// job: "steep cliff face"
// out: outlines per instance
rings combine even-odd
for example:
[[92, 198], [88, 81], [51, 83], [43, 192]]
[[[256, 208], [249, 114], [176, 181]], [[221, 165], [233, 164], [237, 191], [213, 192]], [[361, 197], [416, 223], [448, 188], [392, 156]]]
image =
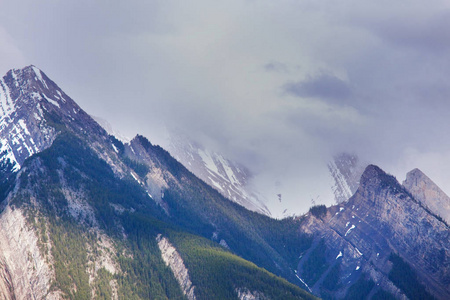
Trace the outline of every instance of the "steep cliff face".
[[[367, 295], [377, 293], [381, 289], [394, 295], [398, 298], [404, 297], [404, 291], [392, 281], [390, 273], [392, 269], [392, 253], [397, 254], [415, 270], [421, 283], [438, 299], [448, 299], [450, 295], [450, 254], [448, 244], [450, 233], [448, 226], [426, 210], [421, 203], [410, 197], [408, 193], [394, 178], [375, 166], [368, 166], [361, 177], [360, 185], [355, 195], [346, 202], [328, 209], [325, 214], [315, 216], [310, 213], [302, 229], [316, 235], [316, 244], [301, 258], [298, 272], [317, 294], [327, 295], [330, 291], [341, 297], [352, 291], [350, 286], [362, 283], [357, 280], [370, 280], [375, 284], [369, 290]], [[312, 274], [307, 268], [319, 260], [317, 273]], [[330, 275], [340, 279], [342, 286], [330, 284]]]
[[429, 209], [435, 214], [441, 217], [450, 225], [450, 198], [428, 177], [424, 173], [418, 169], [414, 169], [408, 173], [406, 179], [403, 183], [403, 185], [412, 195], [415, 199], [419, 201], [425, 206]]
[[59, 299], [58, 293], [54, 291], [50, 292], [51, 281], [55, 278], [54, 273], [51, 269], [48, 262], [40, 250], [38, 236], [34, 228], [28, 224], [22, 210], [11, 208], [9, 205], [0, 215], [0, 274], [2, 274], [0, 286], [5, 287], [0, 290], [0, 299]]
[[169, 266], [182, 289], [184, 295], [190, 300], [194, 300], [196, 299], [194, 291], [195, 287], [190, 279], [188, 270], [185, 266], [183, 261], [180, 255], [175, 248], [169, 241], [168, 239], [159, 234], [157, 237], [158, 246], [161, 252], [162, 257], [166, 265]]

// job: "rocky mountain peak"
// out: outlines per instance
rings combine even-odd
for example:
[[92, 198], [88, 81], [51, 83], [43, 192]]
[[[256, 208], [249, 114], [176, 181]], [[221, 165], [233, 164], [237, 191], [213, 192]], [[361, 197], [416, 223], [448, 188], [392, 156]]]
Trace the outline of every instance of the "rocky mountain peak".
[[375, 165], [368, 165], [362, 175], [360, 181], [360, 187], [369, 188], [376, 188], [374, 187], [383, 188], [388, 187], [396, 189], [400, 187], [397, 181], [394, 176], [388, 174], [382, 170], [382, 169]]
[[402, 196], [400, 198], [404, 199], [408, 194], [404, 187], [400, 185], [395, 177], [385, 172], [376, 165], [368, 165], [362, 175], [360, 180], [360, 184], [357, 191], [351, 199], [357, 199], [361, 200], [368, 201], [373, 204], [377, 202], [382, 201], [391, 195], [396, 195], [401, 194]]
[[450, 198], [427, 176], [420, 170], [416, 168], [407, 174], [406, 179], [403, 183], [403, 186], [412, 194], [415, 199], [419, 201], [429, 209], [435, 214], [440, 216], [448, 223], [450, 223]]
[[53, 81], [48, 78], [45, 73], [38, 68], [32, 65], [19, 69], [13, 69], [9, 71], [4, 78], [5, 83], [10, 86], [10, 90], [14, 90], [14, 87], [19, 87], [21, 88], [13, 93], [12, 98], [17, 99], [20, 94], [37, 93], [46, 93], [52, 90], [58, 90], [62, 92]]
[[0, 79], [0, 149], [0, 164], [8, 166], [12, 171], [17, 171], [26, 159], [32, 155], [41, 151], [51, 145], [59, 130], [64, 127], [78, 133], [83, 132], [99, 133], [103, 129], [51, 80], [37, 67], [31, 65], [21, 69], [15, 69], [8, 71], [6, 75]]

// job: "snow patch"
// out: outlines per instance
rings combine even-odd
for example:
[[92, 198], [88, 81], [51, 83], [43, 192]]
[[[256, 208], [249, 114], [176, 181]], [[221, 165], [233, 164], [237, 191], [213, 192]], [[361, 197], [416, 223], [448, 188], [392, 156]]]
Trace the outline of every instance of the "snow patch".
[[305, 281], [301, 279], [298, 275], [299, 274], [295, 274], [298, 279], [306, 286], [310, 293], [312, 293], [312, 291], [308, 285], [307, 286], [306, 282], [303, 282]]
[[220, 184], [215, 181], [210, 177], [208, 175], [208, 179], [209, 178], [211, 183], [218, 189], [221, 191], [223, 191], [222, 186], [221, 188]]
[[217, 174], [219, 174], [219, 171], [213, 159], [208, 151], [204, 151], [200, 149], [199, 148], [198, 153], [203, 161], [208, 170]]
[[60, 107], [60, 106], [58, 102], [54, 100], [49, 98], [44, 94], [41, 95], [50, 103], [58, 107], [59, 109]]
[[1, 110], [0, 115], [2, 120], [5, 116], [6, 116], [11, 114], [15, 109], [13, 101], [12, 102], [10, 91], [3, 79], [0, 79], [0, 108]]
[[350, 230], [349, 228], [345, 234], [346, 237], [351, 231], [352, 230], [357, 227], [354, 225], [353, 224], [350, 228]]
[[43, 78], [40, 70], [34, 66], [32, 66], [32, 68], [37, 77], [37, 79], [39, 79], [45, 87], [46, 88], [48, 89], [48, 87], [44, 79]]

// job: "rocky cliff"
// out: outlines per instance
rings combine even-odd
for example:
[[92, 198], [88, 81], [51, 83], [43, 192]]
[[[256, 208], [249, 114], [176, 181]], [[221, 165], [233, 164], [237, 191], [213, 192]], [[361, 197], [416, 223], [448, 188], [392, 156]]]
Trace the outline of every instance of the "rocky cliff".
[[169, 266], [182, 289], [184, 295], [190, 300], [194, 300], [196, 299], [194, 291], [195, 287], [190, 279], [188, 270], [185, 266], [183, 261], [180, 255], [177, 251], [175, 247], [170, 243], [168, 239], [159, 234], [157, 237], [158, 246], [161, 252], [162, 257], [166, 265]]
[[[395, 178], [385, 173], [376, 166], [369, 165], [361, 176], [360, 185], [354, 196], [342, 204], [332, 207], [321, 213], [309, 213], [303, 226], [303, 230], [315, 235], [315, 245], [302, 256], [299, 264], [298, 273], [312, 289], [315, 293], [325, 296], [331, 293], [343, 297], [352, 291], [352, 286], [374, 283], [367, 291], [366, 296], [387, 292], [398, 298], [404, 298], [406, 293], [392, 278], [393, 254], [400, 256], [415, 272], [428, 293], [439, 299], [448, 299], [450, 295], [450, 252], [449, 245], [450, 231], [448, 226], [431, 213], [418, 201], [411, 197], [407, 190], [399, 184]], [[314, 265], [318, 270], [314, 273], [307, 269]], [[341, 285], [331, 284], [333, 276]]]
[[403, 185], [412, 195], [415, 199], [419, 201], [425, 206], [429, 209], [435, 214], [441, 217], [450, 225], [450, 198], [428, 177], [424, 173], [418, 169], [414, 169], [408, 173], [406, 179], [403, 183]]

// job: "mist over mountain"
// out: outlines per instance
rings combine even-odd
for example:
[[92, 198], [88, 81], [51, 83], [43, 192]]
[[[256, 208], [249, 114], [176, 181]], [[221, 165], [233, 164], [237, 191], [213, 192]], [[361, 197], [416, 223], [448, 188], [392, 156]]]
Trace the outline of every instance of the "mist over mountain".
[[389, 3], [360, 0], [314, 2], [304, 1], [233, 1], [219, 4], [201, 0], [193, 0], [189, 4], [176, 1], [127, 1], [108, 5], [102, 1], [43, 1], [38, 6], [34, 0], [3, 0], [0, 5], [0, 75], [17, 66], [37, 64], [49, 75], [91, 115], [102, 117], [131, 139], [138, 133], [148, 137], [156, 144], [169, 148], [161, 142], [167, 135], [163, 128], [183, 130], [190, 139], [234, 162], [244, 163], [254, 176], [257, 185], [265, 188], [270, 202], [279, 203], [277, 194], [282, 194], [282, 203], [290, 207], [303, 207], [297, 213], [305, 212], [313, 200], [328, 205], [334, 203], [334, 195], [324, 196], [320, 191], [328, 188], [327, 165], [334, 155], [344, 152], [354, 153], [369, 163], [379, 165], [402, 181], [410, 170], [419, 168], [437, 183], [444, 192], [449, 193], [450, 145], [447, 133], [450, 86], [447, 79], [450, 75], [449, 8], [446, 0], [413, 0], [407, 7], [401, 2]]
[[[186, 168], [167, 151], [142, 135], [137, 135], [129, 141], [123, 141], [110, 134], [37, 67], [10, 70], [0, 81], [0, 136], [1, 140], [0, 169], [0, 299], [314, 299], [318, 297], [328, 299], [448, 299], [450, 295], [450, 231], [447, 221], [448, 197], [434, 182], [418, 169], [411, 171], [402, 185], [393, 177], [374, 165], [363, 166], [355, 155], [342, 154], [330, 162], [326, 184], [335, 191], [335, 197], [342, 196], [336, 205], [327, 207], [317, 202], [305, 215], [276, 219], [268, 217], [261, 202], [242, 202], [246, 195], [245, 180], [250, 175], [245, 169], [220, 155], [201, 147], [194, 147], [183, 153], [192, 158], [191, 164], [200, 163], [198, 170]], [[203, 180], [193, 174], [203, 170], [210, 180]]]

